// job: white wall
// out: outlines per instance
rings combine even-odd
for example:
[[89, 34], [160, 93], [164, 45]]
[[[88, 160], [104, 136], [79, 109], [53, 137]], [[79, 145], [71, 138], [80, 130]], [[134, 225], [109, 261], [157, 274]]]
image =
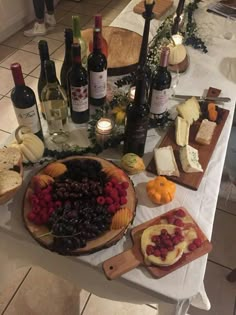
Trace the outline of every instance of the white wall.
[[[35, 18], [33, 7], [32, 0], [0, 0], [0, 42], [1, 42], [7, 38], [15, 33], [30, 22]], [[55, 3], [59, 2], [59, 0], [55, 0]]]

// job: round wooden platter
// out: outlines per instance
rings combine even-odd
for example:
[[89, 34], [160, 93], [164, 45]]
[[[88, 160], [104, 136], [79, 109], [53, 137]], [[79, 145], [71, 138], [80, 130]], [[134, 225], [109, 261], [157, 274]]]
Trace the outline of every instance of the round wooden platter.
[[[45, 225], [38, 226], [28, 220], [27, 215], [31, 208], [29, 196], [33, 191], [31, 184], [29, 184], [26, 190], [25, 195], [23, 201], [23, 206], [22, 210], [24, 223], [27, 229], [35, 240], [41, 245], [47, 249], [52, 250], [52, 243], [53, 237], [50, 235], [44, 237], [40, 237], [50, 231]], [[106, 232], [102, 235], [94, 240], [88, 241], [86, 247], [71, 251], [68, 255], [78, 256], [92, 253], [97, 251], [111, 246], [115, 244], [121, 239], [127, 230], [128, 226], [121, 229], [111, 230]], [[129, 186], [127, 190], [127, 204], [123, 206], [130, 208], [129, 209], [133, 212], [133, 219], [135, 215], [137, 201], [133, 184], [129, 177], [124, 173]], [[114, 164], [106, 160], [97, 157], [83, 156], [75, 156], [58, 161], [62, 162], [75, 159], [94, 159], [100, 162], [103, 167], [109, 167], [114, 166]], [[43, 173], [43, 168], [35, 175]]]
[[[108, 27], [103, 27], [103, 35], [107, 42], [108, 46], [108, 75], [112, 76], [128, 74], [136, 69], [138, 63], [141, 45], [142, 40], [142, 36], [132, 31], [123, 28], [107, 26]], [[87, 54], [90, 55], [89, 48], [89, 42], [93, 40], [93, 29], [89, 28], [82, 31], [82, 35], [86, 42], [87, 42], [88, 50]]]

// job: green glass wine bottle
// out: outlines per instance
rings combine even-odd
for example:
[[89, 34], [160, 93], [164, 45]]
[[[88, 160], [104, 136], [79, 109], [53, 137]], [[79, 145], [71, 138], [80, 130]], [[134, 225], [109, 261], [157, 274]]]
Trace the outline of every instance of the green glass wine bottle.
[[80, 23], [80, 19], [79, 16], [75, 15], [77, 16], [72, 16], [72, 20], [73, 38], [73, 43], [75, 44], [79, 44], [81, 48], [81, 52], [82, 64], [83, 67], [87, 68], [87, 46], [86, 42], [82, 36], [81, 31]]

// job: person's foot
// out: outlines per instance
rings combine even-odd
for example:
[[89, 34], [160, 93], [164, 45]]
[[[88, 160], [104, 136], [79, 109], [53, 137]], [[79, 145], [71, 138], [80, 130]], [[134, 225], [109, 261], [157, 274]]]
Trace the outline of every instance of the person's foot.
[[45, 13], [45, 23], [51, 27], [55, 27], [56, 25], [56, 20], [54, 14], [51, 14]]
[[48, 32], [47, 31], [44, 23], [40, 23], [36, 22], [35, 23], [32, 29], [31, 29], [24, 31], [24, 36], [29, 37], [44, 35]]

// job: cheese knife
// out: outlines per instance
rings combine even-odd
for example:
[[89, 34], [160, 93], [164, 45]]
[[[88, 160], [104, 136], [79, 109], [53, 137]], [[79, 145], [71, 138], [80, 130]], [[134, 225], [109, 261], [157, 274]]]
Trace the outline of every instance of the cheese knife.
[[[218, 101], [218, 103], [223, 102], [229, 102], [232, 100], [228, 97], [210, 97], [204, 96], [206, 97], [202, 96], [194, 96], [197, 100], [202, 101], [206, 100], [207, 101], [212, 101], [217, 103]], [[172, 95], [172, 98], [174, 98], [186, 100], [192, 97], [192, 95], [179, 95], [175, 94], [177, 95]]]

